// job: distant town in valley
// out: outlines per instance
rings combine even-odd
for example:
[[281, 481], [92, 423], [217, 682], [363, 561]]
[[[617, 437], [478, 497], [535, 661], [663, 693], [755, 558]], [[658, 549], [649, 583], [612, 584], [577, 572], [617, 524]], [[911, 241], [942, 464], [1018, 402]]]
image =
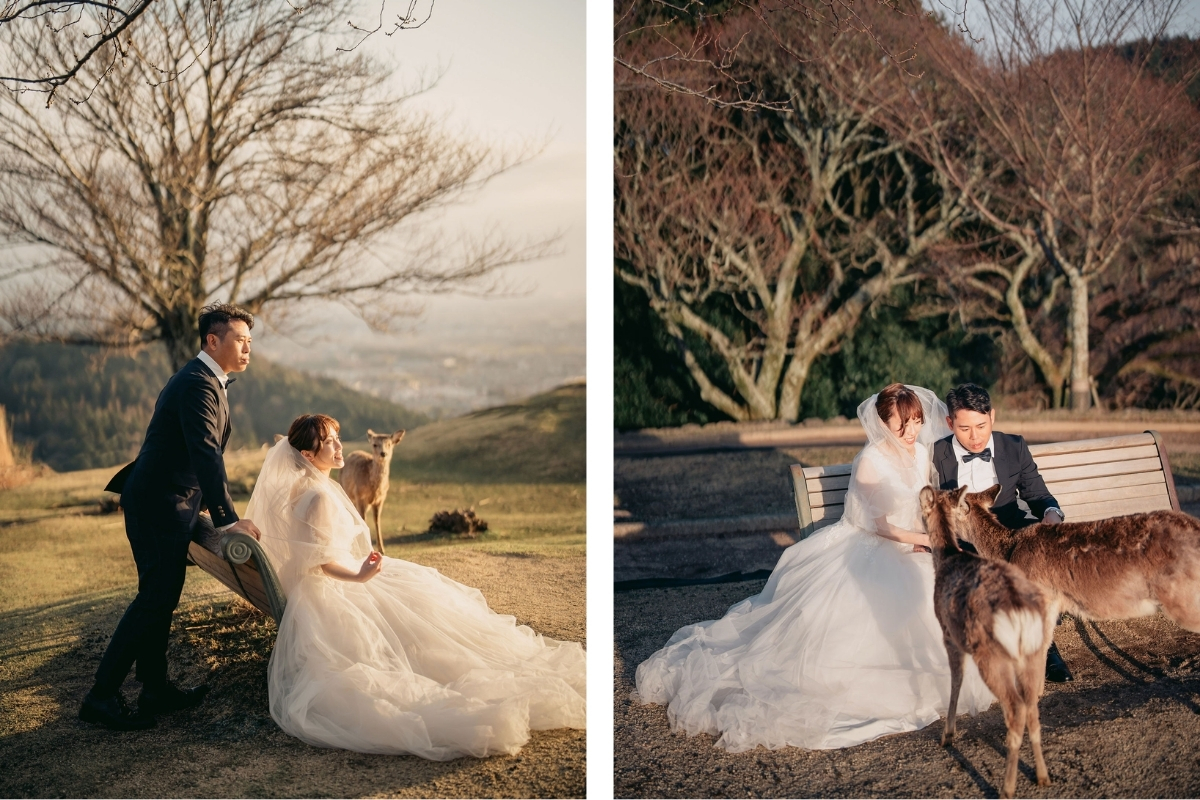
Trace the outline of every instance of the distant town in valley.
[[586, 375], [585, 331], [581, 300], [579, 320], [549, 319], [521, 311], [528, 305], [495, 299], [481, 304], [491, 317], [458, 321], [445, 310], [398, 323], [389, 333], [373, 333], [356, 321], [349, 339], [336, 339], [329, 333], [310, 333], [304, 336], [266, 332], [256, 337], [256, 350], [275, 363], [336, 379], [357, 390], [438, 419], [447, 418], [525, 398]]

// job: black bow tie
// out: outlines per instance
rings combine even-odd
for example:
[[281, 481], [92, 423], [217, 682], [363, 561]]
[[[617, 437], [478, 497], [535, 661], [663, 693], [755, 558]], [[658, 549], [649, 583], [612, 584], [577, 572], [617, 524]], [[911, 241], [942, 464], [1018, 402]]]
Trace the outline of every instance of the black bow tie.
[[228, 389], [228, 386], [235, 382], [236, 378], [231, 377], [227, 377], [225, 385], [225, 388]]
[[968, 453], [962, 456], [962, 460], [964, 464], [976, 458], [980, 458], [985, 462], [990, 462], [992, 459], [992, 453], [990, 448], [986, 448], [978, 453]]

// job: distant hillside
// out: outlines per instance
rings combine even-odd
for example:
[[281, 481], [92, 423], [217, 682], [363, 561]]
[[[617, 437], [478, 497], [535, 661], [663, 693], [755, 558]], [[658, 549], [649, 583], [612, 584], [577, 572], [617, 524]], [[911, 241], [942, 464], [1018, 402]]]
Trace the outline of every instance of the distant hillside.
[[434, 422], [408, 434], [393, 452], [392, 475], [410, 481], [460, 481], [478, 483], [528, 482], [533, 483], [581, 483], [586, 481], [586, 385], [573, 383], [513, 404], [495, 407], [453, 419]]
[[[53, 344], [12, 343], [0, 348], [0, 404], [6, 407], [17, 445], [33, 446], [32, 457], [59, 471], [95, 468], [121, 464], [135, 457], [156, 399], [172, 372], [164, 350], [151, 347], [135, 355], [104, 355], [99, 349]], [[324, 412], [340, 420], [346, 438], [362, 437], [367, 429], [417, 428], [428, 421], [427, 416], [382, 399], [370, 397], [329, 378], [314, 376], [264, 361], [260, 356], [229, 390], [234, 426], [230, 447], [251, 446], [273, 441], [274, 433], [285, 433], [292, 420], [301, 413]]]

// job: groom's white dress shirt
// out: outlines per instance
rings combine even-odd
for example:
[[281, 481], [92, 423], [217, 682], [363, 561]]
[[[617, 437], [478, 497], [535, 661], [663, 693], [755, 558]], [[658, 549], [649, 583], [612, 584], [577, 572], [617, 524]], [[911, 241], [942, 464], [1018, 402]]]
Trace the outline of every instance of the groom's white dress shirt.
[[[214, 374], [218, 380], [223, 390], [227, 394], [228, 375], [217, 363], [210, 355], [201, 350], [198, 357]], [[216, 532], [223, 532], [237, 523], [231, 523], [231, 524], [215, 528]]]
[[994, 460], [995, 456], [994, 437], [989, 437], [986, 447], [992, 454], [991, 460], [986, 461], [982, 458], [976, 457], [967, 462], [963, 462], [963, 457], [971, 453], [961, 445], [956, 437], [952, 437], [953, 452], [958, 460], [958, 481], [960, 486], [967, 486], [970, 493], [976, 493], [981, 492], [998, 483]]
[[[960, 486], [967, 486], [970, 493], [976, 493], [984, 491], [999, 482], [995, 467], [995, 452], [994, 437], [989, 437], [986, 449], [990, 450], [992, 458], [987, 461], [979, 457], [973, 458], [967, 462], [963, 461], [964, 456], [969, 455], [969, 451], [961, 445], [956, 437], [952, 437], [952, 445], [953, 451], [958, 461], [958, 481]], [[1052, 506], [1047, 508], [1045, 513], [1051, 511], [1055, 511], [1061, 519], [1065, 519], [1065, 514], [1057, 507]], [[1027, 507], [1022, 500], [1018, 500], [1019, 504], [1028, 511]]]
[[223, 390], [227, 391], [228, 378], [227, 374], [210, 355], [202, 350], [197, 357], [215, 374]]

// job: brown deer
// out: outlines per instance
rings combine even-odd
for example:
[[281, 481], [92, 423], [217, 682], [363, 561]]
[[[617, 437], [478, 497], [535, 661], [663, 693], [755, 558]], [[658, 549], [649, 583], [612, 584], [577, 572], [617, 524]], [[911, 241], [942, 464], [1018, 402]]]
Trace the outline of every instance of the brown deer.
[[1027, 727], [1033, 750], [1038, 786], [1050, 785], [1041, 745], [1038, 699], [1043, 689], [1046, 654], [1051, 643], [1053, 629], [1050, 602], [1042, 590], [1011, 564], [962, 551], [954, 532], [955, 515], [964, 489], [947, 492], [925, 487], [919, 495], [935, 564], [934, 609], [943, 633], [951, 669], [951, 694], [941, 745], [946, 746], [954, 739], [957, 703], [963, 679], [966, 654], [971, 654], [985, 683], [1001, 703], [1007, 730], [1007, 758], [1001, 797], [1014, 797], [1020, 748]]
[[1175, 623], [1192, 632], [1200, 632], [1200, 520], [1177, 511], [1157, 511], [1086, 522], [1040, 523], [1014, 531], [999, 523], [990, 510], [1001, 487], [995, 485], [986, 491], [961, 497], [954, 529], [958, 537], [973, 544], [984, 556], [1003, 559], [1021, 568], [1026, 575], [1049, 593], [1056, 617], [1059, 611], [1090, 619], [1125, 619], [1153, 614], [1159, 607]]
[[379, 553], [384, 553], [384, 543], [381, 524], [381, 511], [389, 489], [389, 472], [394, 446], [402, 440], [406, 432], [403, 428], [392, 434], [377, 434], [368, 428], [367, 435], [373, 454], [362, 451], [355, 451], [345, 456], [345, 463], [340, 472], [339, 481], [363, 519], [367, 521], [367, 510], [373, 511]]

